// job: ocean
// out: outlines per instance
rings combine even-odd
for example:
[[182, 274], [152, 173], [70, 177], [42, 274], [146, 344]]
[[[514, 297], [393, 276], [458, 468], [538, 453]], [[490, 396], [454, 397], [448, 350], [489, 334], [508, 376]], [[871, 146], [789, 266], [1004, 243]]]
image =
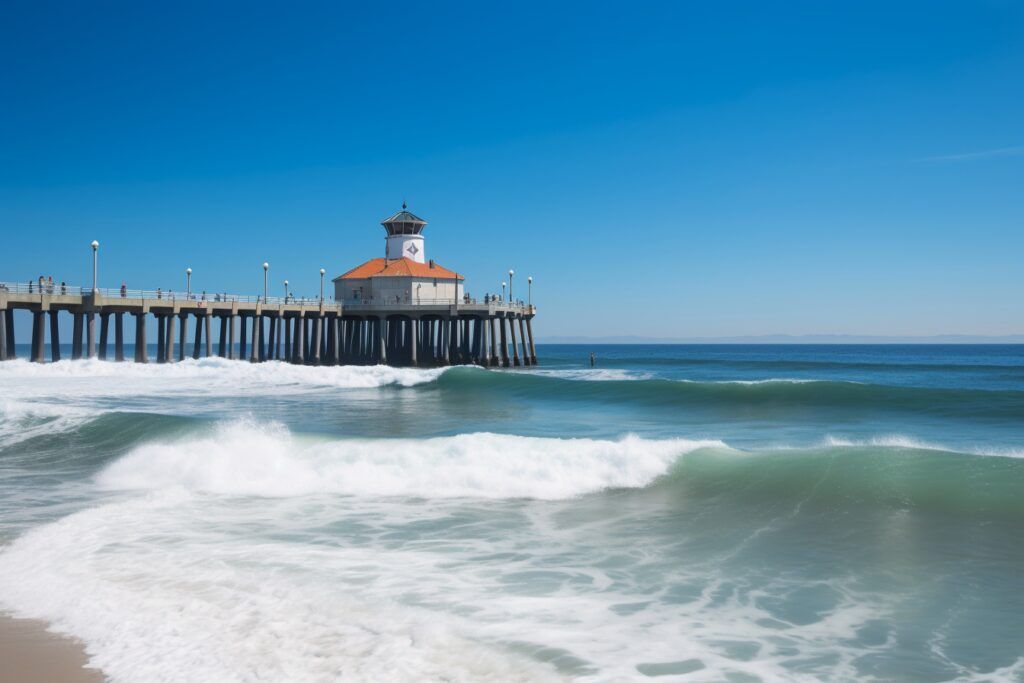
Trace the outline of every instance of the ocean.
[[168, 365], [81, 361], [34, 365], [22, 360], [0, 363], [0, 612], [41, 619], [84, 642], [90, 657], [114, 681], [542, 680], [843, 681], [1024, 681], [1024, 346], [587, 346], [539, 345], [540, 367], [513, 370], [310, 367], [205, 359]]

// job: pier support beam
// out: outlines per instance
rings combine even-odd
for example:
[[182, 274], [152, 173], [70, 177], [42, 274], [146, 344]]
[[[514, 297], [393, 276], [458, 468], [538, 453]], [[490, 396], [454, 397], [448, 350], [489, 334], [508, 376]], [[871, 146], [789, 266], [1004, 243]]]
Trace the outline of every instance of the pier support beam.
[[6, 359], [13, 360], [17, 358], [15, 343], [15, 333], [13, 311], [12, 309], [7, 309], [3, 311], [4, 324], [4, 334], [6, 345]]
[[179, 337], [178, 341], [179, 345], [178, 354], [178, 360], [183, 361], [185, 357], [188, 323], [188, 314], [182, 311], [179, 315], [180, 322]]
[[377, 364], [387, 365], [388, 360], [388, 356], [387, 352], [385, 334], [386, 318], [382, 316], [376, 319], [377, 341]]
[[297, 364], [304, 364], [304, 354], [305, 340], [304, 333], [305, 323], [304, 318], [300, 316], [294, 319], [294, 335], [292, 346], [292, 355], [291, 362]]
[[520, 316], [518, 320], [520, 335], [520, 341], [522, 349], [522, 361], [524, 366], [528, 366], [531, 365], [530, 356], [526, 336], [525, 320]]
[[497, 344], [496, 323], [496, 318], [492, 317], [488, 319], [490, 343], [490, 366], [496, 366], [500, 364]]
[[58, 311], [52, 308], [49, 313], [50, 323], [50, 341], [51, 361], [56, 362], [61, 360], [61, 356], [59, 334], [59, 328]]
[[72, 342], [72, 360], [78, 360], [82, 358], [83, 350], [83, 329], [84, 315], [80, 312], [73, 312], [73, 319]]
[[30, 358], [31, 362], [41, 363], [45, 363], [44, 350], [45, 324], [45, 312], [36, 310], [33, 314], [33, 322], [32, 339], [31, 354]]
[[124, 361], [123, 319], [123, 312], [118, 312], [114, 314], [115, 318], [115, 361], [120, 362]]
[[106, 360], [107, 356], [109, 332], [109, 321], [110, 313], [101, 313], [100, 337], [99, 342], [99, 360]]
[[287, 363], [292, 361], [292, 341], [291, 337], [292, 331], [292, 322], [290, 318], [283, 318], [284, 355], [284, 359]]
[[235, 339], [236, 317], [234, 314], [225, 316], [224, 321], [227, 326], [227, 333], [228, 337], [227, 346], [227, 359], [235, 359]]
[[0, 314], [0, 361], [4, 361], [8, 360], [8, 339], [7, 330], [8, 318], [7, 314], [8, 312], [5, 308]]
[[208, 312], [203, 315], [203, 322], [205, 329], [205, 352], [207, 358], [212, 356], [212, 315]]
[[507, 318], [508, 322], [513, 358], [513, 366], [517, 367], [521, 365], [516, 339], [515, 324], [515, 319], [511, 317]]
[[532, 318], [527, 318], [526, 323], [526, 328], [528, 333], [531, 356], [531, 365], [537, 365], [537, 360], [536, 351], [532, 329]]
[[86, 357], [91, 359], [96, 356], [95, 331], [95, 313], [90, 311], [86, 315]]
[[270, 316], [269, 320], [268, 331], [267, 360], [274, 360], [276, 357], [277, 316]]
[[249, 352], [249, 362], [259, 362], [259, 358], [261, 354], [260, 346], [263, 342], [263, 317], [259, 315], [253, 315], [252, 343]]
[[247, 322], [248, 316], [244, 315], [239, 315], [239, 351], [238, 360], [247, 360]]
[[491, 359], [489, 339], [491, 331], [490, 321], [487, 317], [480, 320], [481, 340], [481, 353], [480, 364], [485, 367], [489, 367], [491, 363]]
[[223, 315], [218, 316], [220, 324], [219, 326], [218, 347], [217, 355], [221, 358], [226, 358], [227, 332], [227, 323], [228, 317]]
[[194, 338], [192, 355], [193, 359], [199, 359], [201, 354], [201, 350], [203, 331], [203, 320], [197, 313], [195, 324]]
[[418, 331], [420, 319], [414, 317], [409, 320], [408, 328], [409, 334], [406, 342], [410, 350], [410, 364], [414, 367], [418, 365]]
[[146, 312], [133, 313], [136, 322], [135, 331], [135, 362], [140, 363], [148, 363], [148, 350], [146, 330]]
[[166, 349], [166, 329], [167, 315], [163, 314], [155, 314], [157, 322], [157, 364], [163, 364], [167, 362], [165, 347]]
[[504, 367], [509, 367], [510, 363], [505, 322], [507, 318], [498, 318], [498, 323], [500, 331], [501, 355], [501, 365]]
[[165, 360], [165, 362], [169, 363], [173, 362], [174, 357], [175, 331], [175, 323], [176, 317], [173, 313], [166, 316]]
[[326, 328], [326, 353], [324, 359], [324, 363], [328, 365], [335, 365], [337, 362], [337, 351], [336, 347], [337, 339], [337, 332], [335, 319], [331, 317], [323, 317]]
[[323, 329], [323, 323], [324, 319], [321, 314], [314, 318], [313, 327], [313, 336], [311, 342], [311, 356], [310, 360], [313, 365], [321, 365], [321, 344]]

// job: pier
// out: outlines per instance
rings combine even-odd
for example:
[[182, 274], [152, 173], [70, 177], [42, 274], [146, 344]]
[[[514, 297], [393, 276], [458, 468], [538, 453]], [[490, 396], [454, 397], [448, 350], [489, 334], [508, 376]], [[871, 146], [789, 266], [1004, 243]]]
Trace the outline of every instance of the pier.
[[[254, 296], [216, 295], [197, 298], [197, 294], [132, 290], [87, 289], [57, 286], [52, 289], [24, 283], [0, 283], [0, 361], [15, 359], [14, 310], [30, 311], [32, 334], [29, 360], [40, 363], [61, 360], [58, 315], [72, 316], [71, 359], [125, 360], [124, 315], [135, 317], [134, 363], [184, 361], [187, 341], [192, 340], [191, 358], [215, 356], [257, 362], [276, 360], [305, 365], [386, 365], [420, 367], [473, 364], [489, 367], [529, 366], [537, 363], [532, 327], [535, 309], [532, 305], [505, 301], [424, 301], [412, 302], [301, 300]], [[151, 314], [157, 322], [156, 359], [149, 358], [146, 319]], [[47, 324], [49, 328], [49, 355], [45, 346]]]

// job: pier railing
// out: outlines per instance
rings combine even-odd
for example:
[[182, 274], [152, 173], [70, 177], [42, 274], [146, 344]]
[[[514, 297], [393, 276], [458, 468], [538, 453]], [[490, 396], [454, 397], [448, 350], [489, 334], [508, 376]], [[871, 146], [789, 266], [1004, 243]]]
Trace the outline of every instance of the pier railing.
[[[152, 290], [123, 288], [97, 288], [97, 294], [104, 298], [178, 302], [243, 303], [251, 304], [315, 306], [322, 302], [319, 298], [298, 297], [291, 295], [285, 297], [233, 294], [222, 292], [193, 292], [166, 290]], [[533, 306], [522, 301], [509, 301], [495, 297], [483, 300], [472, 297], [452, 298], [429, 298], [423, 297], [398, 300], [374, 297], [366, 299], [350, 299], [339, 301], [332, 298], [324, 298], [323, 304], [329, 306], [340, 304], [347, 310], [384, 309], [406, 309], [417, 306], [434, 307], [443, 306], [488, 305], [498, 311], [519, 312], [528, 312]], [[0, 290], [20, 294], [41, 294], [51, 296], [90, 296], [93, 288], [59, 283], [50, 284], [33, 282], [0, 282]]]

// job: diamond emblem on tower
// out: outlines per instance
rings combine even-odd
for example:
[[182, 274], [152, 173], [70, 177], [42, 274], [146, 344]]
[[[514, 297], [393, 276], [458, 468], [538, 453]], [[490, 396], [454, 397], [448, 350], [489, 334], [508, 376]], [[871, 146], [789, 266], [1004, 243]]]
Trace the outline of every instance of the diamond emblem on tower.
[[410, 246], [406, 250], [414, 256], [419, 252], [419, 250], [415, 244], [410, 244]]

